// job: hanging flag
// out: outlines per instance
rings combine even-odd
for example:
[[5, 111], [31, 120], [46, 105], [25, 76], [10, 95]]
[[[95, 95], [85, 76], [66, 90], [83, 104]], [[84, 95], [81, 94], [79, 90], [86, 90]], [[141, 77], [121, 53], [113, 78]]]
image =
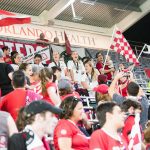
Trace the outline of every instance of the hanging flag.
[[140, 118], [140, 114], [139, 113], [135, 115], [135, 123], [132, 128], [131, 131], [130, 135], [129, 144], [128, 146], [129, 150], [141, 150], [142, 139], [140, 125], [139, 124]]
[[31, 17], [23, 15], [15, 14], [4, 10], [0, 10], [0, 26], [7, 26], [15, 24], [22, 24], [31, 23]]
[[67, 36], [65, 32], [64, 31], [65, 43], [66, 48], [66, 52], [69, 56], [71, 53], [71, 46]]
[[121, 32], [121, 31], [116, 28], [115, 32], [113, 36], [113, 41], [110, 47], [110, 48], [114, 50], [118, 53], [124, 56], [128, 62], [134, 63], [135, 64], [139, 64], [139, 62], [134, 53], [131, 47]]

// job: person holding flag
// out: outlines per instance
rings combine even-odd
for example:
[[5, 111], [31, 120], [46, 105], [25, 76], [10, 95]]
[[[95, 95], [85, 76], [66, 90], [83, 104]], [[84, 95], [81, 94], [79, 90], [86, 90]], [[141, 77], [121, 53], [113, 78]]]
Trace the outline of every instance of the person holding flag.
[[104, 70], [106, 63], [107, 59], [110, 49], [113, 50], [118, 53], [124, 56], [126, 60], [130, 63], [133, 63], [135, 65], [139, 65], [139, 60], [138, 62], [139, 56], [137, 59], [136, 56], [133, 51], [130, 45], [126, 39], [125, 38], [121, 31], [115, 26], [113, 32], [110, 44], [110, 47], [107, 52], [104, 63], [103, 67], [103, 71]]

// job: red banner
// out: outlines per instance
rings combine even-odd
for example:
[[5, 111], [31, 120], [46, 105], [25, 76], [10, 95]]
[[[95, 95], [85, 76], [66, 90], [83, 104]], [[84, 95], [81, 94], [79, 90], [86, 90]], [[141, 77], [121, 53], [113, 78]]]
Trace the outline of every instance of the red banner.
[[23, 59], [25, 62], [29, 62], [32, 61], [33, 58], [36, 53], [40, 53], [42, 55], [43, 61], [48, 61], [50, 59], [49, 48], [50, 47], [46, 47], [40, 46], [35, 43], [19, 42], [12, 41], [6, 40], [0, 40], [0, 48], [2, 48], [4, 46], [8, 46], [10, 49], [10, 54], [12, 51], [16, 51], [15, 50], [24, 56]]

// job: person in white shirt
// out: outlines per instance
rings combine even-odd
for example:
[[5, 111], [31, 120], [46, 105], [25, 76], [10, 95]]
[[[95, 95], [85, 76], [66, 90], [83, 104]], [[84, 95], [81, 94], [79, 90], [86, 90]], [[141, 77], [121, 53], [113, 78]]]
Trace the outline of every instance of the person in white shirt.
[[12, 58], [12, 62], [11, 66], [13, 67], [14, 71], [20, 70], [19, 69], [19, 67], [22, 62], [22, 58], [21, 54], [17, 53], [13, 55]]
[[41, 54], [36, 54], [34, 57], [34, 64], [37, 64], [39, 67], [44, 68], [44, 65], [42, 63], [42, 58]]
[[98, 79], [99, 71], [96, 69], [94, 67], [92, 63], [92, 61], [88, 60], [84, 62], [85, 70], [86, 71], [85, 78], [85, 83], [83, 87], [86, 89], [91, 90], [98, 85]]
[[85, 74], [85, 68], [82, 61], [80, 60], [79, 59], [78, 53], [76, 51], [72, 51], [71, 55], [72, 59], [73, 60], [69, 60], [67, 64], [68, 70], [69, 70], [71, 79], [74, 84], [82, 84], [80, 83], [84, 81], [82, 80], [86, 78], [84, 78]]
[[53, 51], [53, 61], [47, 66], [50, 68], [54, 67], [55, 66], [60, 68], [61, 70], [61, 77], [65, 77], [67, 74], [67, 67], [65, 63], [63, 62], [65, 61], [60, 60], [60, 56], [59, 52], [55, 51]]

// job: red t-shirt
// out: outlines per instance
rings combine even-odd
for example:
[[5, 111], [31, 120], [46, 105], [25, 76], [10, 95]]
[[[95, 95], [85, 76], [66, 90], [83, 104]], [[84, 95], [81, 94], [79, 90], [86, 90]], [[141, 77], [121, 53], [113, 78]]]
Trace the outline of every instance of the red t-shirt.
[[[109, 73], [106, 73], [107, 79], [110, 80], [112, 79], [112, 75], [111, 72], [107, 72]], [[106, 66], [105, 64], [105, 68], [103, 69], [108, 70], [110, 69], [107, 64]]]
[[73, 93], [62, 96], [60, 96], [60, 97], [62, 101], [68, 97], [73, 96], [80, 99], [80, 97], [79, 93], [74, 91]]
[[[4, 61], [9, 64], [13, 64], [12, 63], [11, 59], [9, 55], [5, 55], [7, 56], [3, 57]], [[10, 59], [10, 61], [7, 61], [5, 60]]]
[[[52, 100], [50, 96], [49, 96], [47, 92], [45, 94], [41, 94], [43, 95], [43, 99], [50, 103], [50, 104], [55, 105]], [[57, 91], [57, 87], [56, 83], [50, 82], [49, 82], [45, 85], [47, 90], [49, 87], [52, 87], [56, 89], [56, 93]]]
[[54, 131], [54, 145], [56, 150], [60, 150], [58, 143], [58, 139], [61, 137], [65, 137], [73, 139], [72, 140], [72, 146], [71, 148], [75, 150], [89, 150], [89, 138], [84, 135], [76, 125], [72, 122], [68, 120], [62, 119], [61, 121], [60, 119]]
[[[129, 80], [125, 81], [124, 83], [120, 83], [122, 82], [120, 81], [119, 80], [120, 84], [125, 84], [127, 85], [125, 87], [121, 89], [120, 87], [119, 89], [119, 93], [124, 97], [128, 96], [127, 95], [127, 87], [129, 83]], [[125, 85], [123, 85], [123, 86], [124, 86]]]
[[[120, 140], [118, 140], [114, 138], [108, 133], [102, 129], [97, 129], [99, 130], [94, 131], [91, 137], [90, 142], [90, 150], [128, 150], [127, 144], [124, 138], [120, 135]], [[118, 135], [119, 137], [119, 134]]]
[[18, 111], [19, 111], [21, 107], [25, 106], [26, 102], [25, 99], [26, 101], [26, 90], [22, 89], [15, 89], [15, 90], [11, 92], [5, 96], [4, 97], [0, 102], [0, 109], [4, 111], [9, 112], [15, 121], [16, 121], [18, 115]]
[[97, 62], [96, 67], [96, 68], [98, 71], [103, 68], [103, 64], [101, 62]]
[[131, 130], [133, 126], [135, 123], [135, 116], [131, 115], [132, 116], [128, 116], [128, 117], [125, 121], [125, 125], [123, 129], [122, 128], [122, 133], [128, 144], [129, 142], [128, 136], [131, 132]]

